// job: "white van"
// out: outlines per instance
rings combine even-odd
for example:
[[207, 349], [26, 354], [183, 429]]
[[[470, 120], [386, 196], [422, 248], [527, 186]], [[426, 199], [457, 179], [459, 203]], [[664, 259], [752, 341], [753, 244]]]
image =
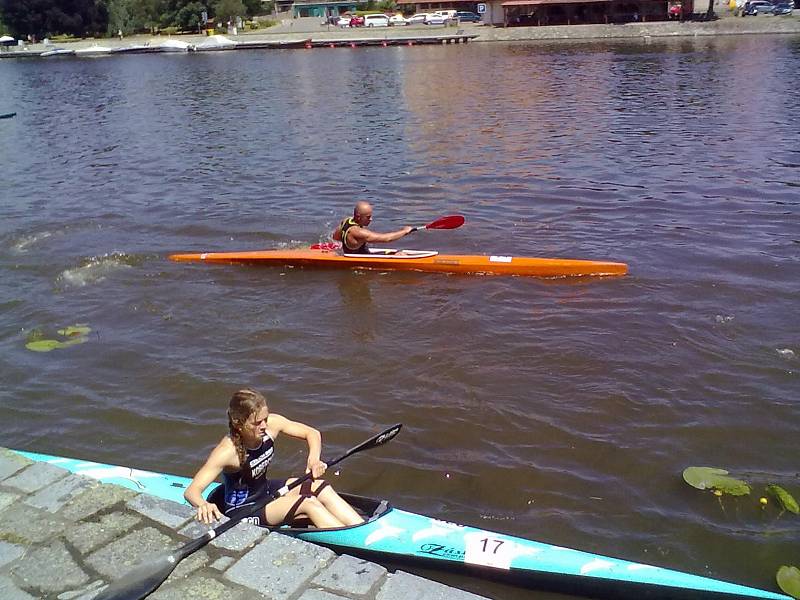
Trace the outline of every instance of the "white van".
[[453, 9], [449, 9], [445, 10], [438, 10], [433, 14], [438, 14], [451, 21], [454, 22], [458, 20], [457, 15], [457, 10]]
[[389, 17], [384, 14], [368, 14], [364, 16], [364, 27], [389, 27]]

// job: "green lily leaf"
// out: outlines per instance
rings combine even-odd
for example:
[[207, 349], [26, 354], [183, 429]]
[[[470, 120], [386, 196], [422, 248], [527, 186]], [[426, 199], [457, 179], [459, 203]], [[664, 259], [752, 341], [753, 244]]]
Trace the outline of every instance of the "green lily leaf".
[[62, 341], [51, 339], [44, 339], [44, 334], [40, 328], [35, 328], [28, 333], [26, 344], [26, 348], [32, 351], [39, 352], [47, 352], [57, 349], [65, 348], [90, 341], [88, 335], [92, 330], [87, 324], [75, 324], [58, 330], [58, 333], [67, 339]]
[[91, 332], [91, 328], [84, 324], [78, 324], [70, 326], [63, 329], [58, 330], [59, 334], [66, 337], [70, 337], [78, 335], [87, 335]]
[[683, 472], [683, 479], [690, 485], [698, 489], [704, 490], [708, 489], [717, 491], [735, 496], [740, 496], [749, 494], [751, 490], [750, 486], [745, 482], [728, 476], [728, 471], [722, 469], [710, 467], [688, 467]]
[[766, 492], [773, 496], [774, 496], [783, 509], [796, 514], [800, 514], [800, 507], [795, 499], [788, 491], [777, 485], [771, 484], [766, 487]]
[[40, 328], [35, 328], [30, 331], [27, 336], [26, 342], [33, 342], [38, 340], [43, 339], [44, 335]]
[[39, 352], [48, 352], [54, 349], [63, 347], [63, 343], [59, 341], [55, 340], [38, 339], [27, 343], [26, 348], [32, 351]]
[[779, 586], [782, 591], [796, 599], [800, 598], [800, 571], [797, 567], [784, 565], [780, 567], [776, 575], [776, 579]]
[[73, 337], [67, 341], [61, 342], [59, 347], [64, 348], [75, 345], [80, 344], [87, 342], [90, 338], [83, 336], [79, 337]]

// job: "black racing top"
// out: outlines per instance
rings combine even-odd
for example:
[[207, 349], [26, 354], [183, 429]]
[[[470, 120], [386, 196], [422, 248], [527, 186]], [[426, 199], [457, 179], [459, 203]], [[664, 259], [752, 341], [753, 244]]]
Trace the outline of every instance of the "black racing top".
[[347, 232], [351, 227], [359, 225], [352, 216], [343, 220], [340, 225], [340, 229], [342, 241], [342, 249], [343, 253], [352, 254], [369, 254], [368, 244], [364, 243], [360, 247], [353, 249], [347, 244]]
[[232, 472], [223, 472], [225, 512], [249, 502], [257, 496], [263, 495], [268, 489], [269, 483], [266, 475], [267, 469], [272, 460], [274, 451], [274, 442], [268, 433], [256, 449], [246, 449], [245, 461], [240, 470]]

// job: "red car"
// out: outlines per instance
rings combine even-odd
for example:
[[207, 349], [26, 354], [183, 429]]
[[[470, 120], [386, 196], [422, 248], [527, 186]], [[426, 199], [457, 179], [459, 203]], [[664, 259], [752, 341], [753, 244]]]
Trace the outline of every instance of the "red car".
[[350, 23], [350, 27], [359, 27], [364, 26], [364, 24], [365, 20], [363, 16], [355, 15], [354, 14], [351, 18]]

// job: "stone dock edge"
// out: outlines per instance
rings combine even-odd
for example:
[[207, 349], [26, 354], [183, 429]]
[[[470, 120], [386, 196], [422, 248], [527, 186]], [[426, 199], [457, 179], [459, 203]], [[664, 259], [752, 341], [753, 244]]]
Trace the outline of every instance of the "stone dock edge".
[[[203, 534], [207, 528], [194, 520], [194, 511], [190, 506], [164, 500], [79, 475], [50, 464], [34, 462], [6, 448], [0, 447], [0, 597], [4, 600], [52, 599], [59, 600], [90, 600], [108, 585], [138, 564]], [[278, 600], [407, 600], [418, 597], [428, 600], [481, 600], [486, 598], [401, 571], [390, 572], [382, 566], [242, 522], [178, 564], [168, 579], [148, 597], [154, 600], [174, 600], [192, 598], [235, 600], [263, 599]]]

